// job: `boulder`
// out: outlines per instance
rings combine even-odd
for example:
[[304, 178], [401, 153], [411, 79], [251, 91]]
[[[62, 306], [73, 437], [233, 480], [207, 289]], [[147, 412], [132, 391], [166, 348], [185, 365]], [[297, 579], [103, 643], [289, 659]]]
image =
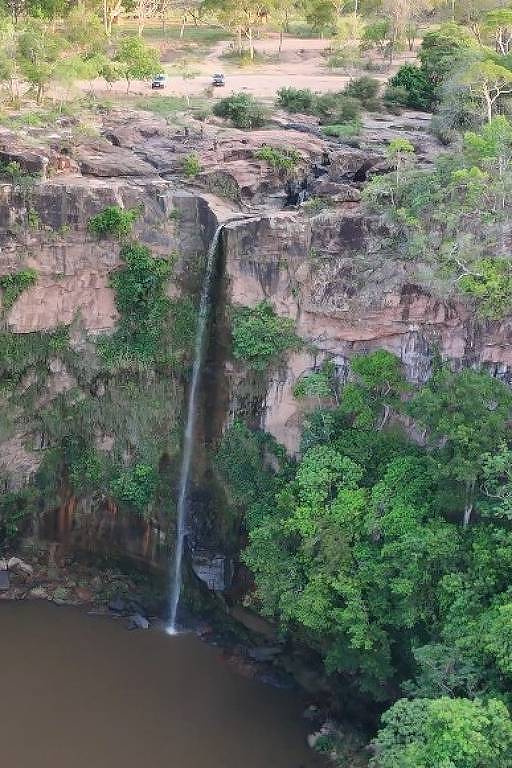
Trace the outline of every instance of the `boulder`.
[[129, 624], [128, 625], [128, 629], [132, 630], [137, 629], [148, 630], [150, 625], [149, 620], [142, 615], [137, 613], [130, 616]]
[[330, 179], [324, 177], [320, 177], [312, 182], [309, 187], [310, 192], [312, 196], [327, 197], [337, 203], [352, 202], [357, 202], [361, 200], [361, 191], [356, 187], [346, 183], [336, 182]]
[[146, 162], [130, 151], [105, 142], [98, 142], [80, 146], [76, 149], [75, 156], [82, 174], [98, 177], [138, 177], [151, 176], [155, 174], [153, 166]]
[[8, 569], [12, 571], [17, 570], [27, 575], [33, 575], [34, 570], [32, 566], [24, 561], [17, 557], [12, 557], [8, 560], [7, 565]]
[[383, 159], [382, 155], [372, 152], [346, 147], [344, 149], [332, 153], [330, 157], [330, 162], [328, 173], [331, 180], [336, 181], [353, 181], [362, 182], [366, 180], [368, 172], [374, 166]]
[[109, 610], [113, 613], [121, 615], [125, 614], [127, 612], [128, 608], [126, 601], [120, 597], [116, 597], [111, 600], [108, 605]]
[[268, 662], [274, 660], [278, 655], [282, 653], [281, 647], [277, 646], [262, 646], [248, 649], [248, 655], [253, 661], [260, 662]]

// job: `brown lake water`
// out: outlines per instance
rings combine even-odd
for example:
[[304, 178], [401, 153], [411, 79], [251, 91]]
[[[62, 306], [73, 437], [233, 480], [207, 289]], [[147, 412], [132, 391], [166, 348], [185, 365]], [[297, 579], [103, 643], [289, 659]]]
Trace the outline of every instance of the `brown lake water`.
[[296, 694], [241, 677], [224, 661], [221, 652], [190, 635], [170, 637], [157, 630], [127, 632], [124, 624], [104, 617], [89, 616], [77, 610], [36, 602], [0, 603], [0, 765], [12, 768], [313, 768], [323, 764], [305, 745], [307, 725], [300, 717], [305, 705]]

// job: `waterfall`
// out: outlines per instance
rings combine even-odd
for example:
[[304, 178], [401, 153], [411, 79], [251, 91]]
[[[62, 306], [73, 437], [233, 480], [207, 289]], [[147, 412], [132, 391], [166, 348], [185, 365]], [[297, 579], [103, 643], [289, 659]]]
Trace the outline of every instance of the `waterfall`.
[[187, 517], [187, 497], [189, 485], [197, 410], [196, 404], [204, 351], [205, 338], [210, 304], [210, 291], [215, 269], [217, 248], [221, 232], [224, 224], [220, 224], [217, 228], [210, 243], [207, 255], [205, 271], [201, 293], [191, 382], [188, 400], [186, 425], [185, 429], [182, 461], [180, 475], [177, 509], [177, 526], [175, 551], [171, 575], [169, 609], [169, 622], [167, 628], [169, 634], [176, 634], [176, 618], [180, 597], [182, 582], [182, 567]]

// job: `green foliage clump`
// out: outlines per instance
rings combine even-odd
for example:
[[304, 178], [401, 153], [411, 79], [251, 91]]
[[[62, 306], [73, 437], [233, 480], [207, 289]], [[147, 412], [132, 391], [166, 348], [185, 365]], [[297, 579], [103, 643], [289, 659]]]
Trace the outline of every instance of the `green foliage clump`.
[[294, 386], [293, 394], [297, 399], [308, 398], [326, 399], [331, 397], [336, 394], [335, 369], [332, 361], [326, 361], [321, 368], [301, 377]]
[[201, 169], [201, 165], [199, 157], [196, 153], [189, 153], [183, 160], [183, 171], [187, 177], [192, 178], [196, 176], [200, 173]]
[[69, 330], [63, 327], [50, 333], [36, 332], [21, 334], [16, 334], [5, 331], [0, 333], [0, 388], [11, 390], [18, 384], [29, 370], [33, 369], [44, 378], [48, 375], [48, 362], [52, 357], [67, 354], [69, 347]]
[[508, 768], [512, 759], [512, 723], [509, 712], [503, 702], [492, 698], [486, 701], [442, 697], [437, 699], [399, 700], [382, 716], [383, 726], [373, 744], [376, 754], [369, 764], [374, 768], [431, 768], [435, 766], [448, 766], [455, 768], [482, 768], [486, 766], [497, 768]]
[[280, 107], [291, 113], [301, 113], [308, 114], [311, 112], [314, 102], [314, 93], [309, 89], [299, 89], [291, 87], [284, 87], [278, 90], [276, 104]]
[[37, 279], [37, 274], [36, 270], [30, 268], [11, 274], [0, 276], [0, 287], [2, 290], [2, 304], [4, 311], [8, 311], [15, 303], [18, 298], [25, 290], [34, 285]]
[[242, 129], [252, 129], [262, 127], [266, 121], [266, 112], [264, 106], [250, 94], [241, 92], [227, 97], [217, 102], [213, 108], [213, 112], [216, 116], [225, 118], [230, 120], [235, 127]]
[[512, 307], [512, 264], [508, 261], [499, 258], [495, 259], [485, 258], [477, 261], [473, 264], [471, 273], [462, 275], [459, 281], [459, 286], [463, 292], [477, 299], [479, 314], [483, 317], [493, 319], [499, 319], [509, 312]]
[[142, 463], [138, 463], [133, 466], [122, 471], [117, 478], [113, 479], [110, 486], [110, 489], [113, 495], [121, 504], [126, 506], [140, 515], [145, 516], [150, 514], [149, 506], [156, 490], [158, 480], [156, 470], [151, 466]]
[[233, 349], [234, 358], [244, 362], [249, 368], [258, 371], [264, 371], [279, 363], [285, 353], [299, 347], [300, 340], [295, 333], [293, 320], [278, 316], [270, 303], [262, 302], [253, 308], [246, 307], [238, 308], [234, 313], [232, 325]]
[[393, 77], [389, 80], [389, 86], [386, 90], [385, 98], [387, 102], [409, 107], [413, 109], [423, 110], [427, 110], [431, 109], [435, 95], [435, 88], [433, 82], [428, 77], [424, 69], [413, 65], [403, 65]]
[[112, 337], [103, 337], [98, 346], [100, 352], [110, 365], [121, 365], [136, 361], [144, 365], [168, 359], [162, 344], [165, 324], [170, 312], [171, 304], [165, 292], [165, 287], [171, 272], [171, 264], [163, 259], [153, 257], [148, 247], [135, 243], [123, 245], [120, 254], [126, 265], [111, 276], [111, 284], [115, 292], [116, 306], [121, 316], [118, 327]]
[[378, 96], [380, 88], [380, 84], [378, 80], [369, 76], [360, 76], [362, 77], [352, 79], [345, 88], [344, 93], [346, 96], [357, 99], [366, 110], [375, 111], [379, 106]]
[[315, 100], [314, 112], [319, 118], [321, 124], [340, 124], [355, 120], [360, 116], [361, 105], [358, 99], [347, 95], [343, 92], [326, 92], [317, 96]]
[[88, 223], [88, 227], [89, 231], [101, 237], [112, 235], [121, 238], [126, 237], [132, 232], [133, 226], [139, 214], [138, 210], [123, 209], [116, 205], [106, 208], [91, 218]]
[[[386, 94], [387, 101], [393, 103], [393, 98], [401, 106], [405, 106], [421, 110], [431, 110], [440, 99], [443, 82], [457, 70], [471, 50], [476, 48], [476, 42], [472, 35], [463, 27], [454, 23], [442, 25], [439, 29], [429, 31], [424, 35], [418, 55], [420, 66], [408, 64], [403, 65], [389, 81], [391, 87]], [[397, 88], [404, 89], [406, 96], [404, 99], [402, 91], [398, 92], [391, 90]]]
[[0, 551], [2, 546], [11, 544], [19, 534], [22, 528], [25, 519], [38, 509], [40, 498], [38, 491], [32, 487], [28, 487], [17, 491], [13, 491], [5, 492], [0, 495]]
[[265, 161], [269, 165], [276, 170], [283, 170], [288, 172], [293, 170], [301, 158], [300, 153], [292, 149], [282, 149], [265, 145], [258, 149], [255, 154], [256, 158]]

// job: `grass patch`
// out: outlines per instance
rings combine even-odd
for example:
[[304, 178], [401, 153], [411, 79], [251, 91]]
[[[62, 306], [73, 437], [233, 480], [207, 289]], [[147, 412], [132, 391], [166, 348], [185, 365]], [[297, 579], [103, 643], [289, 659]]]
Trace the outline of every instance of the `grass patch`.
[[288, 172], [293, 170], [301, 158], [300, 153], [294, 150], [285, 149], [281, 149], [269, 146], [263, 146], [255, 153], [255, 157], [264, 161], [275, 170], [283, 170]]
[[352, 138], [357, 137], [360, 133], [362, 125], [361, 120], [354, 120], [349, 122], [340, 124], [322, 126], [321, 131], [325, 136], [337, 138]]

